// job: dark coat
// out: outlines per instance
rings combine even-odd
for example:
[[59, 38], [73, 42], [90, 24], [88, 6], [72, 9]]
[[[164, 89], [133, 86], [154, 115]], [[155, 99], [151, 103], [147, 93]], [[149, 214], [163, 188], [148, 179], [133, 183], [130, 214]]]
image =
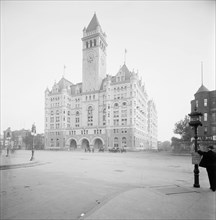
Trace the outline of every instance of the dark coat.
[[209, 152], [203, 152], [205, 151], [198, 150], [197, 152], [201, 155], [203, 156], [199, 165], [201, 167], [215, 167], [216, 169], [216, 153], [211, 150], [207, 151]]

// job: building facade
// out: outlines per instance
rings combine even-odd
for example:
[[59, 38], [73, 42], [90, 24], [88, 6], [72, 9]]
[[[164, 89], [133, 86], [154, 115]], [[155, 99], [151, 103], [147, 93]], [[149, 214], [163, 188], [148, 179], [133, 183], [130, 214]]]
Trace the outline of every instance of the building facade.
[[106, 72], [106, 50], [107, 44], [106, 39], [106, 35], [102, 30], [97, 18], [95, 13], [87, 28], [83, 28], [82, 49], [82, 82], [75, 84], [62, 77], [59, 82], [54, 84], [51, 90], [47, 88], [45, 92], [45, 149], [73, 149], [98, 148], [103, 147], [107, 149], [115, 146], [120, 148], [135, 149], [157, 149], [157, 112], [154, 102], [148, 100], [148, 96], [144, 86], [137, 73], [128, 69], [125, 62], [120, 68], [115, 76], [108, 75]]
[[202, 113], [203, 115], [201, 119], [202, 126], [198, 126], [198, 137], [203, 140], [212, 140], [216, 141], [216, 90], [210, 91], [203, 85], [201, 85], [201, 86], [195, 94], [194, 96], [194, 100], [191, 101], [191, 111], [194, 111], [195, 107], [197, 108], [197, 111]]

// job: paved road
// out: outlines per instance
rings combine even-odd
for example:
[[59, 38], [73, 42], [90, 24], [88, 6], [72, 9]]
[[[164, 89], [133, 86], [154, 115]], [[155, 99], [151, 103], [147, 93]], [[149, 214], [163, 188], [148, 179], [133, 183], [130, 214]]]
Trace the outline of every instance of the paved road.
[[[193, 189], [193, 167], [191, 163], [191, 157], [187, 156], [173, 156], [162, 153], [150, 153], [146, 152], [128, 153], [103, 153], [65, 152], [43, 151], [35, 151], [35, 160], [44, 163], [37, 166], [25, 167], [5, 170], [1, 170], [1, 219], [69, 219], [92, 218], [96, 219], [115, 218], [126, 218], [123, 204], [130, 205], [132, 199], [134, 200], [132, 204], [134, 212], [139, 213], [141, 208], [139, 203], [140, 199], [145, 199], [141, 195], [151, 200], [151, 210], [145, 210], [150, 213], [146, 218], [155, 218], [154, 213], [154, 203], [158, 205], [158, 201], [157, 196], [153, 197], [151, 193], [154, 188], [160, 191], [165, 187], [167, 191], [170, 188], [182, 186]], [[10, 156], [9, 160], [28, 162], [29, 160], [30, 151], [19, 151]], [[200, 169], [200, 182], [202, 189], [208, 193], [209, 184], [205, 170]], [[105, 215], [106, 211], [111, 214], [113, 209], [119, 206], [119, 215]], [[205, 201], [204, 207], [212, 206], [212, 201], [215, 197], [210, 194], [210, 200]], [[214, 215], [214, 209], [210, 208], [209, 219]], [[134, 218], [135, 214], [131, 216], [127, 213], [128, 219]], [[113, 201], [112, 205], [108, 207], [108, 205], [111, 201]], [[133, 191], [134, 198], [129, 194]], [[146, 189], [140, 193], [139, 189]], [[119, 195], [124, 195], [120, 199]], [[199, 199], [196, 194], [195, 199]], [[144, 214], [140, 212], [140, 217]], [[170, 219], [174, 215], [170, 215]], [[160, 219], [159, 215], [156, 219]], [[170, 213], [174, 212], [170, 210]], [[176, 205], [181, 206], [181, 204]]]

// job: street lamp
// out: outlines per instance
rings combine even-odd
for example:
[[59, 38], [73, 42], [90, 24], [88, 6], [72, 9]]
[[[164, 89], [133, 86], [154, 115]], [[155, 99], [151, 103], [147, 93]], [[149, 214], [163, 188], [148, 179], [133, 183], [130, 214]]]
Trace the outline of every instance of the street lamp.
[[[197, 130], [198, 126], [202, 126], [202, 124], [200, 120], [199, 121], [200, 117], [200, 116], [204, 115], [200, 112], [198, 112], [196, 107], [195, 106], [194, 111], [187, 115], [189, 115], [190, 116], [190, 120], [189, 125], [194, 128], [194, 135], [195, 147], [195, 151], [196, 153], [198, 149], [197, 148], [197, 138], [198, 138], [197, 134]], [[194, 167], [194, 184], [193, 186], [197, 188], [199, 188], [200, 187], [199, 182], [199, 171], [198, 164], [195, 164]]]
[[33, 137], [32, 150], [32, 154], [30, 160], [31, 162], [34, 158], [34, 138], [36, 135], [36, 128], [35, 123], [32, 125], [31, 134]]
[[12, 135], [10, 127], [6, 130], [6, 138], [8, 142], [7, 145], [8, 143], [7, 148], [7, 153], [6, 157], [10, 156], [9, 155], [9, 153], [11, 146], [11, 137]]

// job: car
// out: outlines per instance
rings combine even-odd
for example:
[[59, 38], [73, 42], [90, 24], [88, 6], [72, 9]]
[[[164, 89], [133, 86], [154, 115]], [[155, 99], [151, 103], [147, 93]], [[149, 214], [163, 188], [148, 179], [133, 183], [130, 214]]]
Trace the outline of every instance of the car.
[[126, 152], [126, 149], [125, 148], [121, 148], [120, 151], [121, 153]]
[[106, 150], [102, 147], [100, 147], [98, 151], [99, 152], [104, 152]]
[[120, 152], [120, 149], [118, 147], [114, 147], [110, 149], [109, 148], [109, 152]]

